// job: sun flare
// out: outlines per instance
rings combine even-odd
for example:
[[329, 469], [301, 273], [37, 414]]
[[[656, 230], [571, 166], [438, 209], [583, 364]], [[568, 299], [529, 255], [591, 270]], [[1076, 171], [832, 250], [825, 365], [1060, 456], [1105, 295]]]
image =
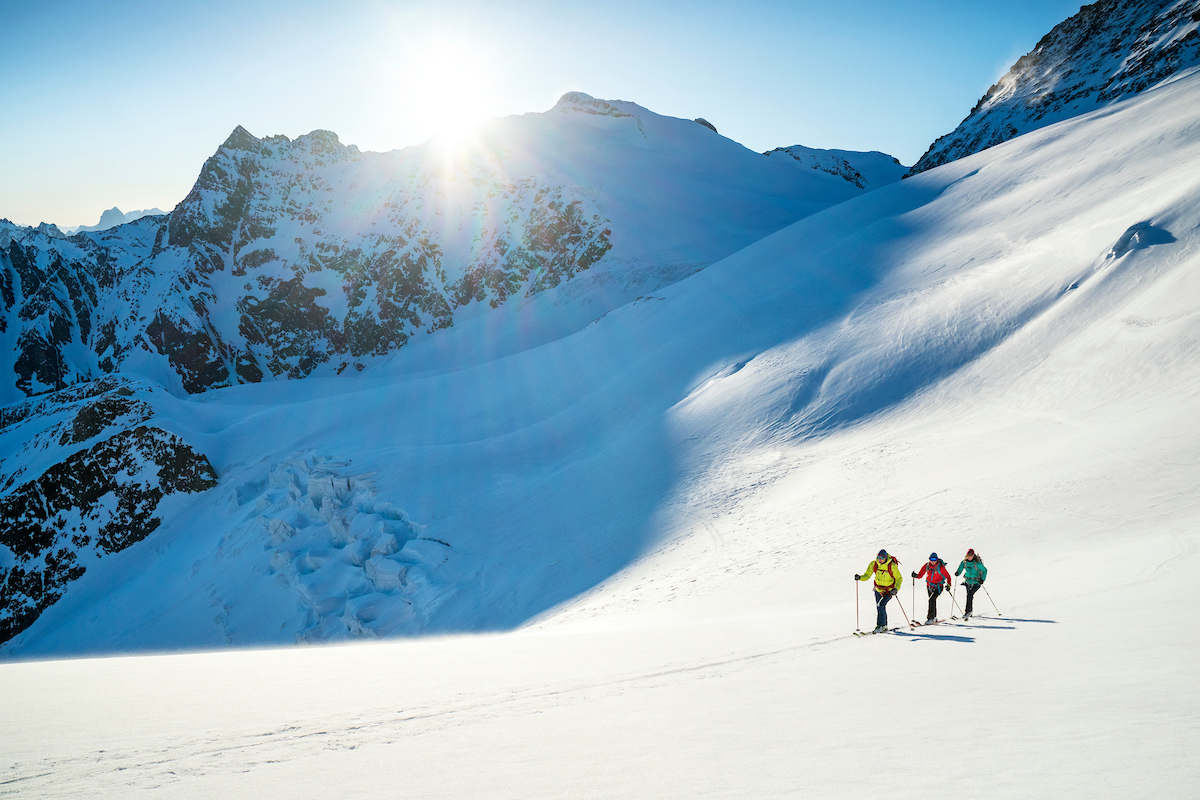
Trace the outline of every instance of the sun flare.
[[491, 97], [487, 60], [478, 48], [463, 40], [439, 39], [418, 51], [410, 69], [411, 95], [418, 111], [426, 118], [436, 144], [440, 149], [459, 152], [473, 140], [482, 122], [487, 118]]

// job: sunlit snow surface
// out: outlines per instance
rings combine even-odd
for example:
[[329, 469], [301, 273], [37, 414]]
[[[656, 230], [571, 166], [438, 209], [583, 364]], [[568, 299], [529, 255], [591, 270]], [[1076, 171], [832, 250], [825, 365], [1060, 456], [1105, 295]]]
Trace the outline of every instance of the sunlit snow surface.
[[[1058, 124], [814, 215], [565, 339], [503, 359], [408, 377], [422, 351], [397, 356], [394, 376], [241, 387], [163, 406], [159, 413], [212, 457], [222, 484], [164, 522], [164, 531], [84, 576], [71, 594], [1, 652], [11, 656], [321, 639], [339, 626], [388, 624], [384, 633], [524, 628], [507, 633], [335, 646], [5, 664], [1, 669], [0, 793], [34, 796], [557, 796], [887, 796], [1052, 797], [1189, 796], [1200, 779], [1196, 630], [1190, 594], [1200, 507], [1200, 78], [1194, 74], [1093, 114]], [[981, 593], [975, 622], [855, 640], [852, 576], [882, 545], [913, 569], [934, 549], [954, 566], [968, 545], [984, 554], [999, 615]], [[391, 559], [385, 535], [421, 544], [415, 589], [370, 558]], [[348, 584], [357, 568], [371, 591], [356, 596]], [[292, 535], [273, 534], [267, 519], [291, 520]]]

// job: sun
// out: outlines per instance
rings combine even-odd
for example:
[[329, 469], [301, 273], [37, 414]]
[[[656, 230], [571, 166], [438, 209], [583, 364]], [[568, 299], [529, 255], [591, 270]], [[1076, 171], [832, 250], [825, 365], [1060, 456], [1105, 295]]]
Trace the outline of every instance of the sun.
[[412, 62], [410, 78], [411, 96], [415, 106], [413, 111], [422, 118], [432, 132], [435, 143], [442, 149], [461, 150], [473, 139], [481, 123], [487, 118], [492, 99], [491, 84], [487, 60], [482, 51], [467, 41], [458, 39], [437, 39], [418, 50]]

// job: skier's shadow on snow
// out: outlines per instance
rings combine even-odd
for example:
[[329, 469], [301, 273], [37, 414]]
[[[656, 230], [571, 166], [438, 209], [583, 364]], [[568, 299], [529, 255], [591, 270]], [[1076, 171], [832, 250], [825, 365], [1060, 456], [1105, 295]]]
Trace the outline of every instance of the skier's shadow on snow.
[[981, 616], [980, 619], [986, 619], [990, 621], [1018, 622], [1052, 624], [1057, 624], [1057, 620], [1047, 619], [1034, 619], [1003, 617], [985, 617]]
[[899, 631], [895, 635], [916, 640], [937, 640], [970, 643], [976, 641], [973, 636], [945, 634], [920, 633]]
[[1016, 626], [1010, 625], [975, 624], [969, 624], [959, 623], [954, 627], [965, 628], [995, 630], [1017, 630]]

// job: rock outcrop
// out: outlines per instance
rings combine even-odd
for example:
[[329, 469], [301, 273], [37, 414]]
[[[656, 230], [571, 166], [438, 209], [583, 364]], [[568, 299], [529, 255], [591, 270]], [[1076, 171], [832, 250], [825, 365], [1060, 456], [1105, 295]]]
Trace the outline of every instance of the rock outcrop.
[[1103, 0], [1082, 7], [1078, 13], [1056, 26], [985, 93], [955, 130], [936, 140], [908, 174], [915, 174], [966, 156], [1037, 129], [1134, 95], [1184, 69], [1200, 65], [1200, 4], [1193, 0]]
[[117, 553], [146, 538], [161, 525], [161, 504], [172, 496], [203, 491], [217, 485], [212, 463], [178, 436], [146, 421], [154, 415], [145, 390], [131, 382], [111, 377], [6, 408], [0, 418], [0, 435], [23, 439], [24, 446], [0, 462], [4, 493], [0, 498], [0, 642], [6, 641], [32, 624], [44, 610], [62, 598], [68, 584], [82, 576], [91, 562]]

